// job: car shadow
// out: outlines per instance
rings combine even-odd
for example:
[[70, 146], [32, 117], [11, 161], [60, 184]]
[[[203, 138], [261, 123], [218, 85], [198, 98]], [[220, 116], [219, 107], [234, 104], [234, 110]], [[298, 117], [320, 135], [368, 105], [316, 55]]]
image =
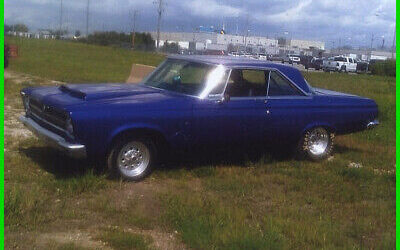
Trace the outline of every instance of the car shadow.
[[358, 148], [345, 146], [345, 145], [336, 144], [335, 143], [333, 151], [334, 149], [334, 152], [332, 153], [337, 154], [341, 154], [351, 152], [355, 152], [359, 153], [364, 151]]
[[[218, 149], [214, 148], [210, 148], [188, 152], [167, 152], [165, 156], [161, 160], [158, 169], [165, 171], [177, 169], [194, 169], [209, 166], [221, 165], [241, 167], [248, 167], [251, 163], [256, 163], [261, 161], [266, 164], [271, 163], [292, 160], [298, 160], [294, 152], [293, 147], [283, 145], [275, 147], [263, 147], [259, 146], [251, 147], [247, 146]], [[83, 175], [89, 171], [96, 175], [103, 175], [107, 173], [107, 169], [105, 165], [105, 161], [81, 160], [73, 159], [50, 147], [31, 146], [33, 147], [21, 148], [18, 150], [37, 164], [40, 168], [49, 173], [53, 174], [55, 178], [62, 179], [74, 178]], [[361, 152], [361, 150], [339, 145], [335, 145], [335, 154], [342, 154], [351, 151]]]
[[66, 179], [84, 175], [88, 171], [93, 171], [94, 174], [99, 175], [104, 174], [104, 169], [100, 166], [94, 162], [86, 160], [82, 160], [74, 159], [65, 155], [58, 151], [50, 147], [43, 147], [34, 146], [26, 148], [20, 148], [19, 151], [23, 154], [29, 158], [34, 162], [42, 169], [47, 172], [53, 174], [55, 178], [62, 179]]
[[282, 145], [282, 146], [270, 148], [253, 146], [255, 147], [244, 146], [242, 147], [234, 147], [219, 149], [213, 148], [209, 148], [192, 152], [179, 153], [177, 152], [169, 154], [169, 156], [164, 158], [162, 162], [162, 167], [169, 169], [176, 169], [183, 168], [190, 169], [199, 168], [212, 165], [233, 165], [239, 167], [248, 167], [250, 164], [262, 161], [265, 163], [271, 163], [276, 162], [296, 159], [293, 148]]

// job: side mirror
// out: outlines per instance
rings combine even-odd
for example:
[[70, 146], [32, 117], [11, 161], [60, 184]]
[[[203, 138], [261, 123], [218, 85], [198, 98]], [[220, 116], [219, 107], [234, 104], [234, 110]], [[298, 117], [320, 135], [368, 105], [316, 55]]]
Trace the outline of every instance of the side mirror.
[[223, 97], [224, 101], [225, 102], [229, 102], [230, 100], [230, 95], [228, 93], [224, 93]]
[[221, 98], [221, 99], [217, 101], [219, 104], [225, 103], [230, 101], [230, 95], [226, 93], [224, 93], [224, 94]]

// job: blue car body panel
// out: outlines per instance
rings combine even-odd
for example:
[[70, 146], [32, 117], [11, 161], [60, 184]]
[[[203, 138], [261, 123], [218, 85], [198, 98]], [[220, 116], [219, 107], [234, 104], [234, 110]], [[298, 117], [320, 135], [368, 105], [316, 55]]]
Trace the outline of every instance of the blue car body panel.
[[129, 84], [73, 84], [62, 87], [50, 87], [28, 88], [22, 91], [31, 98], [61, 111], [68, 113], [71, 118], [74, 128], [74, 140], [86, 146], [88, 156], [103, 155], [109, 150], [112, 142], [118, 135], [125, 132], [140, 129], [160, 134], [173, 149], [186, 149], [201, 145], [220, 145], [253, 141], [273, 141], [298, 140], [306, 130], [316, 126], [323, 126], [338, 134], [343, 134], [363, 130], [368, 123], [376, 119], [378, 112], [376, 103], [371, 99], [310, 87], [298, 70], [289, 66], [252, 60], [234, 59], [227, 57], [205, 57], [201, 56], [184, 57], [180, 56], [176, 58], [210, 64], [221, 64], [228, 68], [258, 68], [278, 70], [304, 92], [304, 96], [296, 97], [271, 97], [247, 99], [233, 98], [229, 101], [222, 104], [217, 100], [186, 95], [141, 85]]

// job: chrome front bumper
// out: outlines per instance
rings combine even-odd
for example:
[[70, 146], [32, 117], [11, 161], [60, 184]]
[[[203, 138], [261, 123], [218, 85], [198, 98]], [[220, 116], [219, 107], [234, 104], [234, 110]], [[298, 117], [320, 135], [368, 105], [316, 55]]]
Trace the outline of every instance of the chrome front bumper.
[[369, 122], [367, 125], [367, 129], [371, 129], [379, 125], [379, 121], [377, 120], [376, 120]]
[[79, 144], [75, 144], [68, 142], [62, 137], [44, 128], [30, 118], [22, 115], [19, 119], [28, 129], [34, 133], [40, 138], [46, 141], [47, 144], [63, 152], [67, 155], [71, 157], [79, 159], [86, 158], [86, 149], [85, 145]]

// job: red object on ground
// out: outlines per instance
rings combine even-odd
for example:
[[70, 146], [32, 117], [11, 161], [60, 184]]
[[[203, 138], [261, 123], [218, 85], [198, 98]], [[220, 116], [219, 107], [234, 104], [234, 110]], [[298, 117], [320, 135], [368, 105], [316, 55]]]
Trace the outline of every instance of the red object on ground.
[[9, 56], [14, 58], [17, 57], [18, 57], [18, 46], [14, 45], [9, 45]]

